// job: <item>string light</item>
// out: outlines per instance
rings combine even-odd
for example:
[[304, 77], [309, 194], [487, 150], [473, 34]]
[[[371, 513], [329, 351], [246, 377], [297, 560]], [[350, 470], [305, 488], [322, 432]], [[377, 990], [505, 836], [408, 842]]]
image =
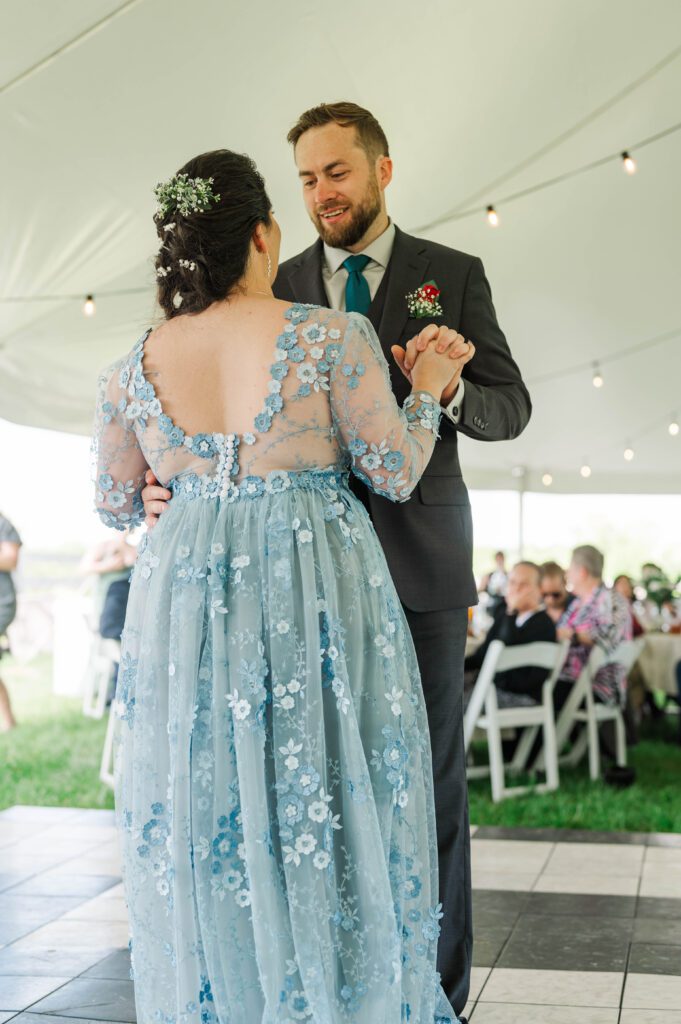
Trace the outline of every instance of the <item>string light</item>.
[[602, 374], [600, 370], [599, 364], [596, 362], [593, 367], [594, 372], [593, 373], [592, 381], [594, 388], [598, 389], [602, 388], [604, 382]]
[[637, 167], [635, 160], [631, 157], [627, 151], [623, 151], [621, 155], [622, 156], [623, 166], [624, 169], [627, 174], [632, 175], [636, 173]]
[[499, 225], [499, 217], [493, 205], [488, 205], [486, 212], [488, 222], [491, 226], [495, 227]]
[[553, 478], [550, 472], [545, 472], [542, 477], [542, 484], [546, 487], [550, 487], [553, 482]]
[[591, 476], [592, 472], [591, 468], [588, 463], [585, 462], [580, 469], [580, 473], [583, 478], [587, 479]]
[[94, 315], [96, 311], [95, 301], [93, 295], [89, 294], [91, 295], [87, 295], [83, 307], [83, 315], [90, 317]]
[[635, 453], [632, 447], [627, 446], [624, 451], [624, 457], [626, 461], [633, 461]]
[[671, 436], [678, 436], [680, 428], [677, 420], [675, 416], [668, 425], [668, 431]]

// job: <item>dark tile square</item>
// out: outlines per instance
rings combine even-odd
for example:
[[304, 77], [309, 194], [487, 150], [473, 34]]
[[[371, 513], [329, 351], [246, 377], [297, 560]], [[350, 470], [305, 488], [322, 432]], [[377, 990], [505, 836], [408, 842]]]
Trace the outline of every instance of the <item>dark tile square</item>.
[[42, 999], [69, 980], [65, 977], [47, 977], [23, 975], [24, 976], [5, 976], [0, 979], [0, 1011], [22, 1011], [37, 1001]]
[[497, 963], [498, 967], [521, 969], [618, 972], [625, 970], [633, 920], [625, 918], [572, 917], [565, 915], [554, 918], [522, 913]]
[[668, 975], [681, 976], [681, 945], [669, 945], [661, 943], [636, 943], [632, 943], [628, 970], [632, 973], [646, 973], [660, 975]]
[[681, 834], [675, 833], [649, 833], [647, 839], [647, 845], [659, 847], [681, 848]]
[[535, 829], [520, 827], [516, 828], [499, 826], [479, 826], [473, 837], [473, 843], [477, 839], [490, 839], [557, 842], [560, 838], [561, 830], [551, 828], [543, 829]]
[[526, 892], [518, 892], [506, 890], [482, 890], [474, 889], [472, 895], [474, 925], [498, 926], [508, 923], [510, 927], [514, 924], [518, 915], [527, 908], [530, 894]]
[[95, 1020], [117, 1022], [136, 1022], [133, 985], [131, 981], [76, 978], [69, 982], [56, 992], [32, 1006], [33, 1011], [40, 1014], [47, 1013], [64, 1017], [87, 1017]]
[[95, 978], [115, 980], [130, 980], [130, 967], [131, 963], [129, 949], [118, 950], [106, 957], [84, 972], [82, 977], [87, 978]]
[[511, 927], [507, 928], [480, 927], [476, 926], [474, 930], [473, 957], [473, 967], [494, 967], [511, 933]]
[[[635, 942], [646, 943], [660, 943], [681, 946], [681, 918], [674, 919], [669, 917], [660, 917], [656, 918], [637, 918], [634, 923], [634, 930], [633, 937]], [[681, 968], [678, 973], [681, 973]]]
[[36, 872], [33, 870], [20, 871], [0, 872], [0, 893], [4, 892], [21, 883], [30, 878]]
[[674, 920], [681, 921], [681, 899], [675, 898], [639, 897], [636, 909], [636, 917], [647, 918], [669, 918]]
[[529, 894], [526, 910], [533, 915], [562, 916], [615, 917], [630, 918], [634, 917], [636, 905], [636, 896], [587, 895], [581, 894], [533, 892]]
[[648, 838], [648, 833], [621, 832], [582, 830], [564, 830], [558, 841], [573, 843], [599, 843], [629, 845], [645, 845]]

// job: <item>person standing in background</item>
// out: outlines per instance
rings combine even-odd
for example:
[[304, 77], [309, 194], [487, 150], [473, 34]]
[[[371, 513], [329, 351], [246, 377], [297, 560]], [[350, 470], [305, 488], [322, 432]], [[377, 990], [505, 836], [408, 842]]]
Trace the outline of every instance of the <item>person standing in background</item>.
[[[9, 520], [0, 513], [0, 637], [3, 636], [16, 615], [16, 593], [11, 573], [17, 568], [19, 552], [22, 542], [17, 530]], [[6, 686], [0, 677], [0, 732], [7, 732], [16, 726], [16, 720], [13, 714], [9, 694]], [[0, 647], [0, 659], [4, 648]]]

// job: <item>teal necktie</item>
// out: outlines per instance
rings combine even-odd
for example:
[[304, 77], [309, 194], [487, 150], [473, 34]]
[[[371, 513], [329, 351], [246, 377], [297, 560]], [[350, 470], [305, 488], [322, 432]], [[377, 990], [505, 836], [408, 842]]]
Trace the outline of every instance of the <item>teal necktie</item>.
[[367, 316], [371, 303], [371, 297], [368, 282], [362, 273], [370, 261], [370, 257], [359, 254], [350, 256], [342, 264], [348, 273], [348, 278], [346, 283], [345, 302], [347, 312], [358, 312]]

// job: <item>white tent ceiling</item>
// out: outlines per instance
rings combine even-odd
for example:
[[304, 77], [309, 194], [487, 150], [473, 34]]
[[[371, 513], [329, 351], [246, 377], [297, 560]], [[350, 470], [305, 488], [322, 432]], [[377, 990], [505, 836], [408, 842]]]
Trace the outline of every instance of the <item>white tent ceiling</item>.
[[[82, 298], [0, 303], [0, 417], [21, 423], [87, 433], [97, 370], [128, 349], [153, 315], [153, 185], [198, 151], [224, 146], [252, 154], [265, 175], [284, 232], [283, 257], [309, 245], [314, 232], [304, 213], [285, 133], [300, 111], [320, 101], [349, 98], [371, 107], [386, 128], [396, 168], [388, 204], [399, 226], [483, 257], [499, 317], [534, 397], [534, 419], [520, 440], [492, 445], [463, 442], [464, 473], [473, 487], [517, 487], [513, 467], [526, 467], [525, 487], [540, 490], [542, 472], [551, 471], [557, 491], [666, 492], [681, 489], [681, 439], [668, 436], [668, 416], [681, 408], [681, 131], [637, 152], [638, 174], [626, 176], [617, 160], [504, 206], [503, 197], [625, 148], [681, 121], [681, 5], [675, 0], [469, 0], [347, 0], [343, 7], [313, 0], [257, 0], [249, 5], [221, 0], [50, 0], [6, 0], [0, 6], [0, 297], [80, 296], [148, 286], [148, 293], [98, 298], [96, 317], [82, 316]], [[497, 202], [502, 225], [493, 230], [480, 214], [433, 225], [444, 213]], [[590, 362], [633, 347], [633, 354], [603, 368], [605, 387], [592, 388]], [[678, 329], [679, 335], [646, 350], [645, 341]], [[578, 473], [584, 459], [594, 470], [588, 481]], [[628, 464], [621, 453], [630, 441], [636, 457]]]

